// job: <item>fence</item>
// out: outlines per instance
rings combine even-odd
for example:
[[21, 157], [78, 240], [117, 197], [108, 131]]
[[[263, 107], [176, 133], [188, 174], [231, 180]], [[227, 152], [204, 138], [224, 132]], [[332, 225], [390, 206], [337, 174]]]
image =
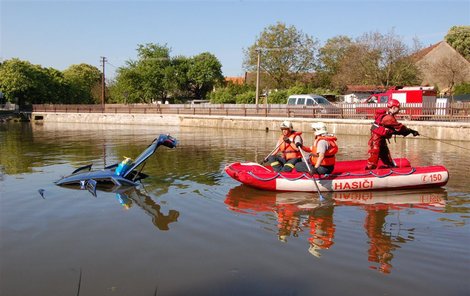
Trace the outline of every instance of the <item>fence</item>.
[[[315, 106], [294, 106], [282, 104], [254, 105], [255, 104], [201, 104], [197, 105], [191, 104], [132, 104], [128, 105], [122, 104], [90, 105], [55, 105], [45, 104], [32, 106], [32, 112], [54, 112], [77, 113], [107, 113], [150, 114], [204, 115], [223, 116], [233, 116], [276, 117], [321, 118], [364, 119], [373, 119], [376, 110], [383, 109], [387, 106], [383, 104], [368, 104], [340, 103], [335, 105]], [[408, 104], [403, 104], [402, 109], [398, 117], [402, 119], [424, 121], [447, 121], [470, 122], [470, 102], [459, 103], [438, 103], [430, 105], [425, 105], [416, 103]]]

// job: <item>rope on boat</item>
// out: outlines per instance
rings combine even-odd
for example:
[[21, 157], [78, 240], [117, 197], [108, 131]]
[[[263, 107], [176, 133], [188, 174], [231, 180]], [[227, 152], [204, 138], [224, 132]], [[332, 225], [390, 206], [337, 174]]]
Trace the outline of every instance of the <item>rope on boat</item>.
[[383, 175], [379, 175], [371, 171], [369, 171], [370, 174], [374, 176], [379, 178], [383, 178], [389, 176], [393, 174], [402, 175], [409, 175], [413, 174], [416, 170], [415, 168], [411, 168], [410, 172], [404, 173], [402, 173], [394, 171], [391, 168], [389, 172]]
[[411, 168], [410, 172], [406, 173], [402, 173], [394, 171], [395, 174], [400, 175], [409, 175], [413, 174], [416, 170], [416, 168], [412, 167]]
[[272, 177], [268, 178], [262, 178], [257, 176], [253, 173], [250, 171], [248, 171], [248, 174], [256, 179], [260, 180], [261, 181], [270, 181], [279, 177], [280, 176], [284, 177], [278, 173]]
[[412, 167], [410, 171], [408, 172], [403, 173], [395, 171], [391, 169], [390, 170], [389, 172], [383, 175], [379, 175], [375, 173], [372, 171], [370, 171], [366, 173], [360, 174], [356, 174], [348, 173], [341, 175], [335, 175], [338, 176], [365, 176], [372, 175], [376, 177], [381, 178], [389, 176], [393, 174], [400, 175], [409, 175], [413, 174], [416, 170], [417, 169]]
[[290, 181], [294, 181], [300, 179], [304, 177], [308, 179], [311, 179], [307, 176], [306, 175], [305, 173], [295, 178], [288, 178], [284, 176], [280, 175], [285, 179]]
[[[400, 175], [409, 175], [413, 174], [416, 170], [416, 168], [412, 167], [410, 171], [408, 172], [403, 173], [395, 171], [392, 169], [388, 172], [386, 174], [382, 175], [377, 174], [372, 171], [370, 171], [366, 173], [358, 174], [348, 173], [336, 175], [332, 174], [325, 174], [323, 178], [320, 176], [319, 180], [320, 179], [324, 179], [331, 176], [333, 177], [348, 176], [359, 177], [363, 177], [371, 175], [378, 178], [383, 178], [389, 176], [393, 174]], [[278, 172], [272, 177], [266, 178], [262, 178], [258, 176], [256, 176], [253, 172], [249, 171], [247, 173], [254, 178], [261, 181], [270, 181], [280, 177], [289, 181], [295, 181], [303, 178], [311, 180], [314, 178], [308, 176], [304, 173], [301, 175], [295, 178], [288, 178]]]

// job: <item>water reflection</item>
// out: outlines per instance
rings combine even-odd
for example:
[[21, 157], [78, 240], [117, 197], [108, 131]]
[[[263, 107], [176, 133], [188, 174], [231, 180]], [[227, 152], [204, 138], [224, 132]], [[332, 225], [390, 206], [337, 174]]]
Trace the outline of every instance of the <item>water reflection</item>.
[[[114, 193], [116, 199], [119, 203], [122, 206], [126, 209], [130, 209], [135, 205], [141, 208], [147, 214], [151, 217], [153, 225], [163, 232], [169, 230], [169, 224], [177, 221], [180, 214], [177, 210], [169, 209], [168, 214], [164, 214], [161, 209], [161, 205], [154, 201], [151, 196], [142, 189], [135, 187], [102, 186], [97, 186], [98, 191]], [[63, 186], [72, 189], [81, 189], [77, 186]]]
[[409, 191], [359, 192], [334, 193], [333, 196], [336, 205], [360, 205], [366, 213], [364, 224], [364, 229], [368, 239], [368, 262], [374, 263], [368, 267], [389, 275], [393, 267], [391, 262], [394, 256], [393, 252], [398, 249], [405, 242], [414, 240], [414, 227], [404, 228], [400, 221], [397, 223], [388, 223], [386, 219], [390, 214], [392, 210], [401, 210], [407, 208], [418, 208], [425, 209], [437, 212], [444, 212], [447, 198], [447, 193], [441, 189], [430, 191]]
[[405, 209], [423, 209], [438, 212], [444, 212], [446, 203], [447, 195], [446, 191], [441, 189], [424, 191], [387, 191], [379, 192], [375, 191], [359, 192], [333, 192], [326, 195], [326, 202], [320, 202], [317, 195], [313, 193], [281, 192], [260, 191], [243, 185], [239, 185], [228, 192], [225, 202], [230, 210], [245, 214], [275, 213], [277, 221], [277, 234], [280, 241], [287, 242], [289, 237], [298, 237], [300, 233], [308, 231], [308, 250], [314, 257], [321, 257], [321, 253], [335, 245], [335, 235], [337, 226], [334, 221], [334, 212], [338, 207], [353, 206], [364, 210], [366, 214], [363, 225], [367, 240], [368, 248], [367, 253], [371, 268], [388, 275], [392, 269], [393, 253], [405, 243], [414, 240], [414, 227], [405, 228], [400, 221], [387, 221], [387, 217], [396, 212]]
[[169, 230], [169, 224], [177, 221], [180, 214], [178, 211], [172, 209], [168, 211], [168, 215], [161, 212], [161, 206], [157, 203], [148, 195], [136, 188], [132, 187], [124, 191], [120, 191], [116, 192], [116, 198], [120, 203], [122, 205], [129, 209], [134, 204], [135, 204], [145, 211], [152, 219], [152, 223], [160, 230], [164, 231]]

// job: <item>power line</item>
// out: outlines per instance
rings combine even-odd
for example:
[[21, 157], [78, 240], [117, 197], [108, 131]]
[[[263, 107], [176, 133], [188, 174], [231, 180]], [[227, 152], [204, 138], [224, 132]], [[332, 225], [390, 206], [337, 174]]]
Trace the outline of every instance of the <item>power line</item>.
[[107, 60], [106, 59], [106, 63], [111, 66], [117, 69], [120, 68], [116, 66], [111, 63]]

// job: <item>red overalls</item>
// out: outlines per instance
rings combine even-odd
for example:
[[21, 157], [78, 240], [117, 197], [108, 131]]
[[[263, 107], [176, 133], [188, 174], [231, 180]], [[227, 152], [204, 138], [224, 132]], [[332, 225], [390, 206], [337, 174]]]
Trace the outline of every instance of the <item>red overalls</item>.
[[375, 116], [375, 120], [371, 128], [371, 137], [368, 143], [369, 147], [368, 153], [369, 153], [366, 169], [376, 169], [379, 159], [388, 167], [394, 167], [396, 166], [390, 154], [390, 151], [387, 145], [387, 140], [391, 138], [393, 134], [398, 134], [403, 133], [407, 129], [406, 126], [398, 122], [394, 116], [384, 110], [378, 110]]

